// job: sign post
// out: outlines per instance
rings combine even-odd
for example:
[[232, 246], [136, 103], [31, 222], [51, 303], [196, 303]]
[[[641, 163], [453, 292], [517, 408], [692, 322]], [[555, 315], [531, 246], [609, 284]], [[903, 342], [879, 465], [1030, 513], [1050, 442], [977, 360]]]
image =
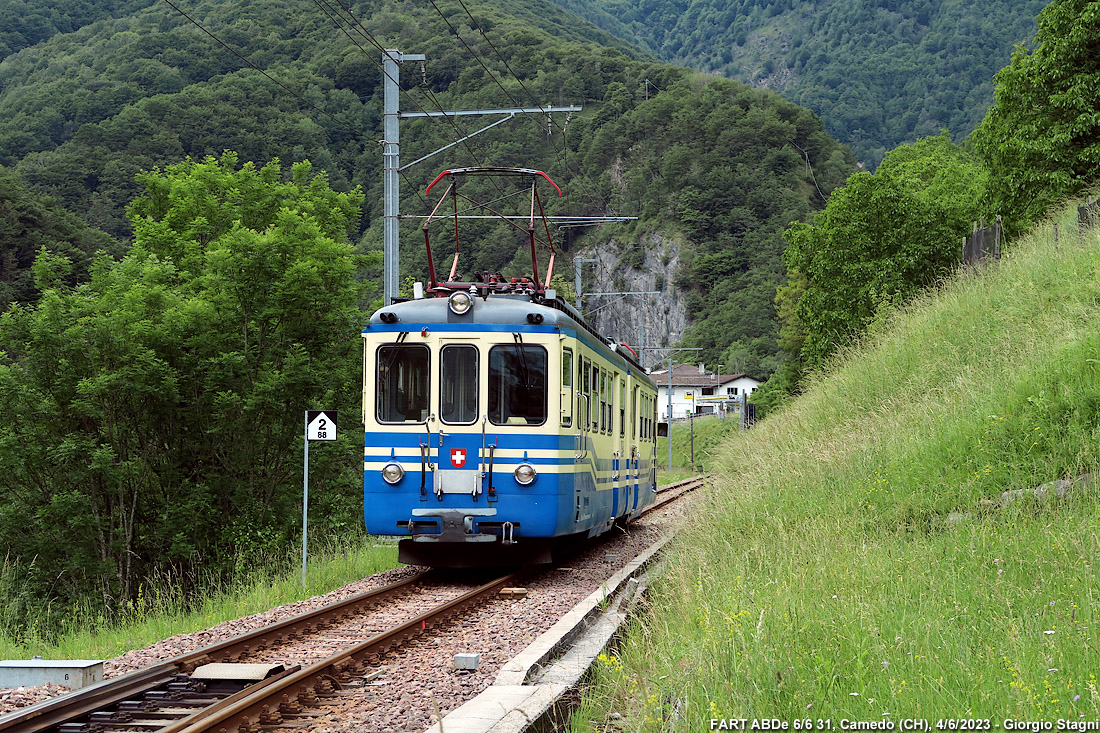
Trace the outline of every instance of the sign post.
[[302, 564], [302, 586], [304, 591], [306, 587], [308, 507], [308, 473], [309, 445], [310, 441], [335, 441], [337, 437], [337, 411], [305, 411], [304, 450], [303, 509]]

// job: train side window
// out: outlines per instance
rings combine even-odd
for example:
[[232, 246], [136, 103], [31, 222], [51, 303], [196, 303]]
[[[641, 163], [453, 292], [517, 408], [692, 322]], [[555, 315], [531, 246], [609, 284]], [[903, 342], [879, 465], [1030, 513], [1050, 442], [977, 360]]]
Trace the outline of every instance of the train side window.
[[[657, 424], [657, 401], [652, 399], [653, 406], [649, 414], [653, 416], [649, 420], [650, 425], [656, 428]], [[653, 445], [657, 445], [657, 429], [651, 429], [649, 437], [653, 439]], [[670, 412], [669, 417], [669, 425], [671, 430], [672, 420], [672, 416]], [[673, 439], [671, 432], [669, 435], [669, 440]]]
[[614, 414], [615, 382], [615, 373], [608, 372], [606, 375], [607, 397], [606, 411], [607, 415], [606, 422], [608, 434], [612, 434], [614, 430], [613, 420]]
[[441, 419], [448, 423], [471, 424], [477, 420], [478, 406], [478, 348], [472, 345], [448, 345], [441, 350], [440, 411]]
[[607, 372], [601, 369], [599, 372], [599, 430], [602, 433], [607, 433], [607, 400], [611, 396], [607, 394]]
[[592, 371], [592, 429], [598, 433], [602, 433], [603, 429], [599, 424], [604, 417], [604, 373], [599, 370], [598, 366], [593, 366]]
[[377, 362], [376, 416], [379, 423], [424, 422], [428, 416], [430, 373], [429, 361], [430, 353], [428, 347], [423, 345], [384, 345], [377, 350]]
[[[590, 430], [590, 425], [589, 415], [591, 414], [591, 386], [590, 361], [587, 359], [580, 359], [580, 381], [578, 399], [577, 417], [578, 425], [585, 430]], [[580, 398], [583, 394], [584, 398], [583, 405]]]
[[496, 425], [540, 425], [546, 422], [548, 387], [548, 358], [546, 348], [536, 345], [517, 344], [493, 346], [489, 353], [489, 397], [488, 414], [490, 422]]
[[655, 407], [655, 401], [652, 396], [647, 396], [646, 402], [645, 415], [646, 431], [645, 438], [649, 440], [653, 439], [655, 432], [655, 423], [653, 419], [653, 411]]
[[630, 420], [631, 428], [631, 441], [635, 440], [637, 436], [638, 396], [638, 386], [634, 385], [632, 389]]
[[562, 365], [561, 384], [561, 426], [565, 428], [571, 427], [572, 423], [573, 383], [573, 353], [571, 349], [563, 348], [561, 360]]
[[614, 397], [614, 381], [613, 374], [609, 372], [605, 372], [604, 376], [605, 392], [606, 396], [605, 403], [605, 415], [604, 420], [605, 432], [610, 435], [613, 431], [612, 416], [612, 409]]
[[592, 396], [590, 401], [591, 407], [590, 413], [591, 415], [591, 428], [594, 432], [599, 430], [600, 412], [599, 400], [600, 396], [600, 381], [599, 383], [600, 372], [597, 365], [592, 365], [591, 369], [592, 381]]
[[619, 405], [619, 414], [620, 420], [619, 424], [620, 430], [620, 437], [625, 437], [626, 433], [627, 413], [626, 404], [626, 382], [620, 379], [619, 384], [619, 394], [620, 398]]
[[616, 373], [608, 373], [608, 402], [607, 406], [608, 414], [608, 434], [614, 434], [614, 424], [616, 388]]

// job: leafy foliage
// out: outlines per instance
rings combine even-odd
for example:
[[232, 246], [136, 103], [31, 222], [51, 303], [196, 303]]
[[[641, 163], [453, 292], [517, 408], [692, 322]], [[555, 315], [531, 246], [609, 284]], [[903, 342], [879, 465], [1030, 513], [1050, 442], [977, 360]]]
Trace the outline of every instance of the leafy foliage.
[[36, 0], [32, 3], [25, 0], [8, 0], [0, 6], [0, 57], [7, 56], [20, 50], [45, 41], [59, 33], [70, 33], [92, 22], [117, 17], [151, 4], [151, 0], [58, 0]]
[[635, 2], [624, 0], [556, 0], [560, 4], [621, 37], [632, 39], [661, 58], [777, 90], [789, 99], [819, 113], [831, 135], [851, 146], [860, 160], [873, 168], [895, 145], [947, 129], [963, 137], [977, 126], [993, 98], [992, 76], [1009, 58], [1013, 45], [1029, 40], [1035, 31], [1034, 19], [1046, 2], [1042, 0], [911, 0], [902, 4], [893, 0], [839, 0], [827, 3], [808, 3], [791, 0], [690, 0]]
[[[422, 190], [443, 166], [493, 164], [543, 168], [563, 187], [567, 198], [548, 202], [548, 214], [638, 214], [642, 223], [613, 233], [626, 265], [640, 266], [647, 233], [663, 232], [692, 248], [684, 270], [665, 284], [672, 296], [687, 299], [697, 326], [688, 337], [709, 364], [728, 358], [762, 377], [777, 364], [777, 323], [771, 301], [783, 277], [781, 230], [793, 219], [806, 216], [854, 170], [852, 157], [825, 133], [817, 117], [770, 92], [648, 61], [636, 49], [547, 2], [512, 0], [502, 3], [467, 3], [477, 24], [458, 3], [438, 3], [450, 26], [430, 7], [410, 2], [350, 6], [381, 44], [409, 51], [430, 50], [425, 66], [404, 64], [402, 110], [473, 109], [571, 103], [586, 107], [579, 116], [524, 114], [499, 129], [450, 148], [446, 154], [410, 169], [402, 180], [403, 213], [428, 213]], [[190, 155], [195, 160], [233, 148], [243, 160], [306, 159], [327, 172], [336, 191], [362, 186], [368, 203], [356, 233], [361, 251], [381, 250], [381, 80], [376, 51], [360, 36], [355, 44], [320, 11], [304, 13], [286, 0], [253, 0], [233, 5], [202, 6], [193, 16], [274, 79], [279, 85], [219, 47], [163, 2], [49, 40], [0, 62], [0, 153], [39, 191], [48, 193], [93, 224], [123, 239], [133, 231], [123, 207], [140, 192], [136, 174]], [[524, 245], [522, 235], [485, 223], [470, 223], [460, 265], [464, 272], [506, 269]], [[417, 160], [481, 126], [462, 119], [405, 120], [402, 129], [402, 162]], [[404, 225], [402, 241], [402, 274], [424, 278], [423, 239], [413, 226]], [[468, 193], [489, 200], [501, 195], [486, 182], [469, 181]], [[591, 237], [573, 231], [561, 240], [567, 250], [584, 246]], [[561, 257], [558, 270], [569, 276], [569, 257]]]
[[70, 264], [65, 280], [70, 286], [87, 279], [88, 266], [97, 250], [120, 256], [123, 245], [101, 231], [89, 227], [76, 216], [65, 210], [47, 197], [38, 196], [28, 191], [24, 182], [13, 171], [0, 167], [0, 313], [14, 302], [26, 303], [38, 299], [32, 269], [36, 255], [44, 250], [66, 257]]
[[997, 101], [972, 137], [974, 146], [992, 171], [991, 202], [1017, 230], [1039, 219], [1053, 205], [1097, 182], [1096, 168], [1100, 160], [1100, 118], [1095, 114], [1100, 101], [1100, 60], [1095, 53], [1100, 36], [1100, 3], [1083, 0], [1054, 0], [1040, 15], [1034, 50], [1018, 46], [1010, 64], [995, 76]]
[[[685, 345], [703, 347], [697, 358], [704, 363], [726, 363], [740, 371], [765, 375], [776, 367], [778, 328], [772, 303], [776, 286], [782, 282], [782, 229], [791, 221], [808, 216], [821, 202], [821, 196], [841, 183], [852, 168], [851, 156], [827, 136], [815, 115], [765, 90], [753, 90], [738, 82], [715, 79], [701, 85], [692, 76], [672, 83], [662, 79], [663, 91], [647, 100], [627, 98], [621, 111], [581, 148], [586, 170], [605, 171], [595, 185], [602, 190], [617, 190], [619, 199], [632, 202], [649, 227], [662, 226], [685, 235], [689, 263], [675, 284], [685, 292], [694, 322], [684, 339]], [[811, 171], [802, 156], [814, 161]], [[626, 172], [616, 181], [618, 170]]]
[[[37, 306], [14, 306], [0, 321], [0, 395], [8, 414], [0, 431], [1, 543], [28, 568], [29, 582], [45, 600], [72, 601], [94, 591], [109, 606], [132, 597], [153, 567], [174, 569], [186, 576], [197, 563], [215, 567], [247, 556], [259, 561], [283, 550], [293, 537], [300, 506], [294, 447], [301, 439], [303, 409], [321, 406], [355, 412], [358, 395], [356, 260], [345, 239], [363, 198], [359, 192], [337, 193], [305, 163], [295, 164], [287, 181], [277, 161], [258, 169], [227, 152], [220, 160], [188, 161], [140, 177], [146, 192], [130, 209], [136, 237], [133, 252], [117, 263], [103, 256], [95, 260], [89, 282], [71, 289], [55, 276], [68, 265], [64, 258], [44, 252], [34, 266], [43, 295]], [[359, 501], [359, 482], [339, 483], [341, 462], [354, 461], [359, 441], [351, 437], [313, 466], [326, 504], [342, 505], [344, 514]]]
[[834, 192], [826, 208], [810, 224], [796, 222], [785, 233], [789, 245], [784, 254], [790, 273], [789, 284], [778, 292], [779, 306], [787, 323], [786, 344], [797, 351], [805, 367], [820, 368], [839, 347], [864, 333], [880, 313], [901, 303], [944, 276], [960, 260], [960, 240], [979, 210], [987, 176], [977, 162], [945, 134], [892, 150], [874, 175], [863, 171], [850, 177], [845, 187]]

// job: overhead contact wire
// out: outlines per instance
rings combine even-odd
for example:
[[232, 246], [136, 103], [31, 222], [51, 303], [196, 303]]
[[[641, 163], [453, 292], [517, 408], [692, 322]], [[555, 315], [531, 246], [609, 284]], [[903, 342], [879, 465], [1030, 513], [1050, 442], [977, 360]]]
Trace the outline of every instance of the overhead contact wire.
[[227, 44], [176, 5], [170, 0], [163, 1], [170, 6], [216, 42], [250, 67], [255, 70], [302, 102], [324, 115], [341, 127], [355, 135], [360, 135], [361, 131], [354, 128], [341, 121], [329, 113], [306, 99], [273, 77], [236, 50]]

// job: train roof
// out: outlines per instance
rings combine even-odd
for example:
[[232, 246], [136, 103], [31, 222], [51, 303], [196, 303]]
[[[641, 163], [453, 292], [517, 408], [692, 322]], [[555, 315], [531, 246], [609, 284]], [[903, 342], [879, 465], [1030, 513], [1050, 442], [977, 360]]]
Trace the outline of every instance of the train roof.
[[449, 324], [490, 327], [505, 325], [516, 331], [545, 328], [583, 332], [593, 336], [590, 340], [644, 374], [645, 370], [631, 350], [606, 338], [588, 324], [574, 307], [560, 298], [535, 294], [491, 294], [474, 297], [471, 311], [458, 316], [449, 309], [447, 298], [437, 296], [405, 300], [395, 299], [394, 303], [373, 313], [364, 331], [376, 326], [392, 331], [401, 329], [400, 324], [405, 323], [419, 328], [426, 324]]

